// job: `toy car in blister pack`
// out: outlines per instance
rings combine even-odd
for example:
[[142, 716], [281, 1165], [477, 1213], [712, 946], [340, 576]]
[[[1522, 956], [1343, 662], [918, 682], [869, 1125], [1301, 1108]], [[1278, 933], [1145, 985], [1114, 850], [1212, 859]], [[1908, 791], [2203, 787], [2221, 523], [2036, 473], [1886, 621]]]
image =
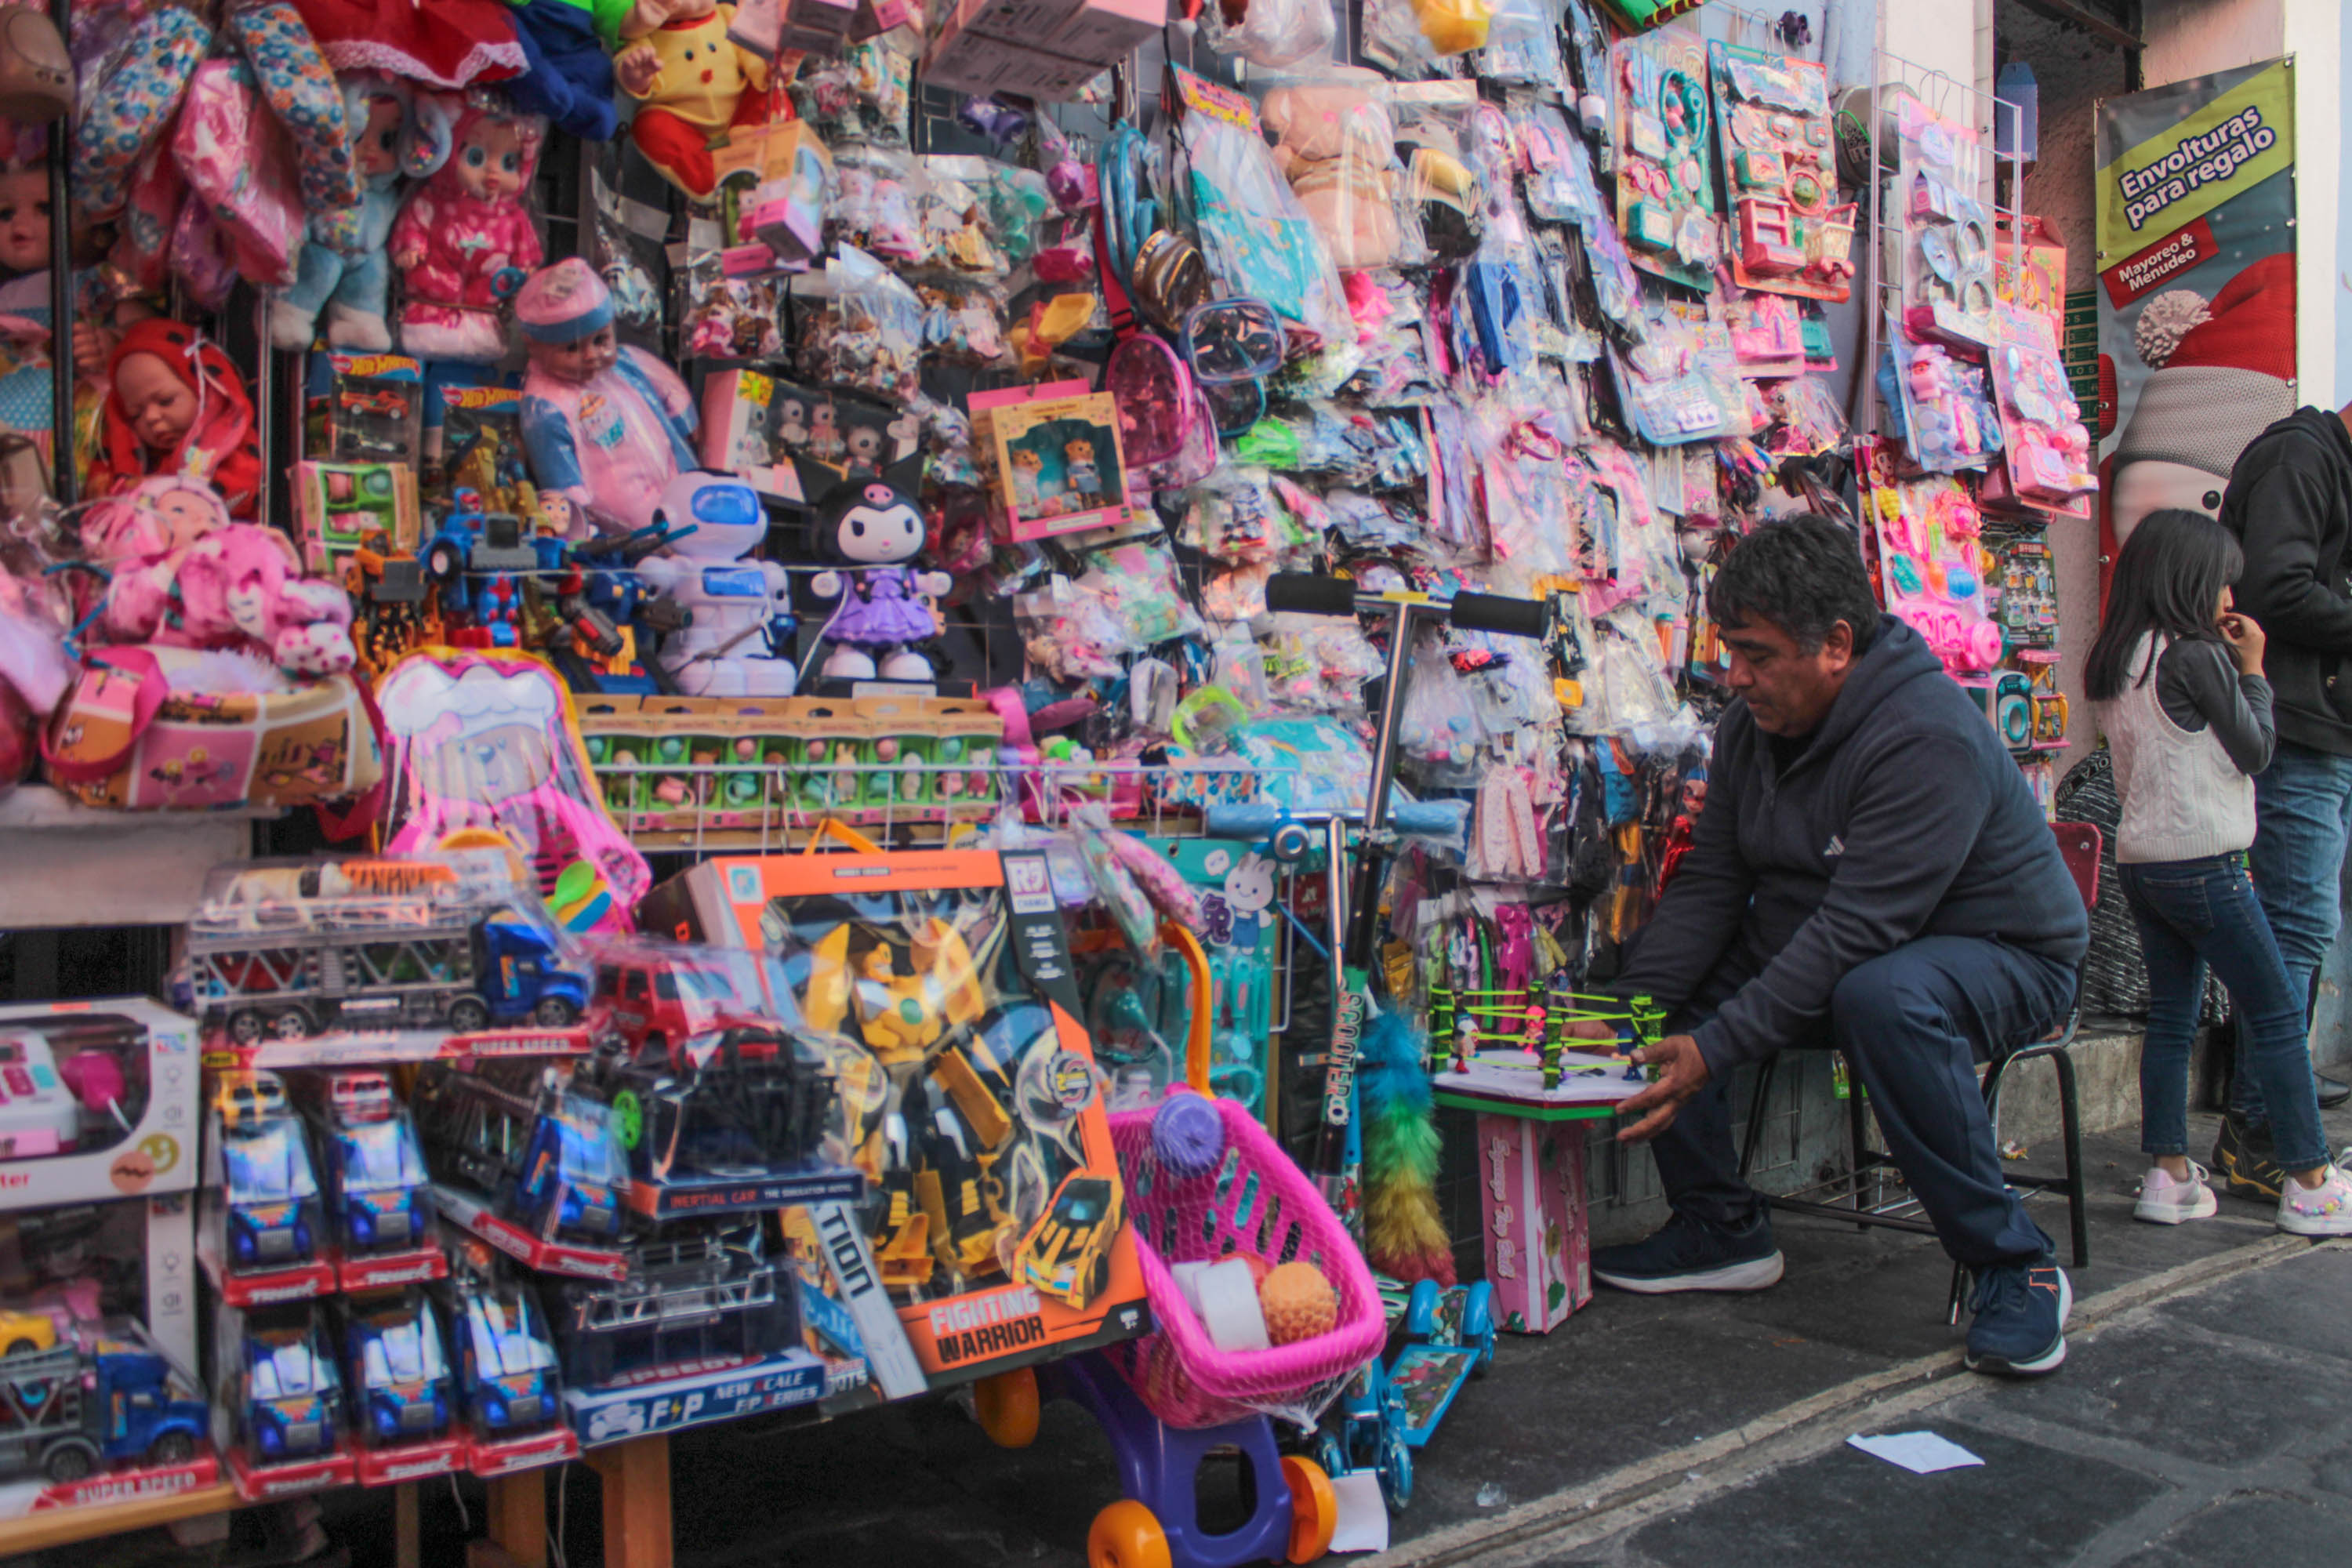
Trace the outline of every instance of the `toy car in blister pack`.
[[371, 1060], [437, 1056], [449, 1035], [523, 1034], [544, 1037], [548, 1050], [583, 1049], [586, 1038], [572, 1029], [588, 1001], [589, 975], [533, 893], [514, 886], [511, 848], [454, 851], [425, 858], [262, 861], [226, 865], [211, 874], [189, 928], [184, 983], [208, 1037], [226, 1060], [255, 1055], [282, 1067], [332, 1059], [355, 1033], [372, 1036]]
[[436, 1248], [428, 1172], [406, 1106], [395, 1098], [390, 1080], [381, 1070], [347, 1068], [303, 1077], [297, 1085], [313, 1124], [330, 1229], [347, 1259], [371, 1255]]
[[425, 487], [436, 500], [446, 500], [460, 489], [472, 489], [489, 510], [527, 516], [535, 510], [521, 435], [521, 394], [514, 388], [499, 386], [453, 386], [443, 389], [444, 413], [439, 462], [428, 468]]
[[1617, 116], [1617, 206], [1619, 225], [1635, 267], [1701, 292], [1712, 290], [1721, 251], [1721, 226], [1715, 209], [1706, 48], [1697, 38], [1678, 29], [1619, 40], [1612, 52]]
[[458, 1384], [466, 1415], [477, 1443], [505, 1442], [527, 1436], [551, 1426], [561, 1416], [561, 1381], [551, 1336], [534, 1291], [495, 1262], [479, 1243], [469, 1243], [448, 1292], [448, 1319], [457, 1357]]
[[334, 353], [313, 355], [309, 401], [310, 449], [330, 461], [402, 463], [415, 471], [422, 451], [423, 369], [416, 360], [396, 355]]
[[[607, 1248], [621, 1233], [629, 1180], [627, 1163], [608, 1105], [573, 1088], [562, 1068], [532, 1063], [479, 1060], [467, 1072], [434, 1065], [420, 1079], [416, 1098], [419, 1129], [436, 1177], [488, 1206], [489, 1238], [503, 1245], [517, 1232], [524, 1242]], [[481, 1216], [469, 1209], [454, 1216], [479, 1234], [487, 1229]]]
[[265, 1466], [314, 1462], [335, 1457], [343, 1445], [343, 1386], [320, 1307], [307, 1304], [254, 1311], [246, 1317], [223, 1378], [222, 1396], [230, 1412], [230, 1426], [242, 1458], [251, 1464]]
[[217, 1468], [210, 1450], [211, 1413], [194, 1377], [173, 1362], [133, 1320], [79, 1322], [70, 1340], [49, 1334], [37, 1348], [18, 1343], [0, 1362], [0, 1476], [13, 1482], [38, 1477], [33, 1494], [26, 1512], [45, 1511], [131, 1495], [159, 1497], [213, 1483]]
[[433, 1441], [449, 1435], [456, 1405], [454, 1376], [434, 1307], [424, 1290], [414, 1289], [350, 1301], [343, 1310], [343, 1349], [355, 1422], [363, 1443], [374, 1448]]
[[219, 1180], [206, 1182], [206, 1203], [217, 1206], [218, 1225], [209, 1230], [219, 1249], [219, 1261], [235, 1273], [268, 1273], [308, 1266], [317, 1258], [323, 1228], [319, 1186], [303, 1121], [293, 1113], [281, 1079], [268, 1070], [235, 1070], [220, 1074], [215, 1083], [210, 1154], [219, 1170]]
[[[945, 851], [900, 854], [847, 853], [707, 860], [649, 895], [648, 919], [713, 940], [757, 947], [779, 959], [808, 1029], [856, 1042], [861, 1052], [835, 1061], [857, 1164], [874, 1189], [861, 1212], [878, 1270], [926, 1372], [952, 1380], [1035, 1351], [1119, 1339], [1141, 1324], [1132, 1310], [1139, 1293], [1096, 1068], [1045, 861], [1035, 854]], [[879, 1078], [879, 1093], [850, 1079], [862, 1071]]]
[[636, 1241], [625, 1249], [628, 1268], [623, 1279], [613, 1281], [564, 1280], [550, 1295], [555, 1333], [567, 1379], [575, 1385], [593, 1388], [623, 1376], [640, 1383], [662, 1369], [719, 1361], [753, 1361], [799, 1342], [798, 1296], [789, 1268], [768, 1253], [763, 1217], [748, 1215], [725, 1221], [667, 1227], [659, 1238]]
[[1839, 202], [1826, 71], [1817, 63], [1717, 41], [1707, 46], [1715, 87], [1719, 149], [1726, 164], [1731, 211], [1730, 260], [1733, 278], [1741, 287], [1835, 302], [1847, 299], [1855, 269], [1852, 258], [1856, 206]]

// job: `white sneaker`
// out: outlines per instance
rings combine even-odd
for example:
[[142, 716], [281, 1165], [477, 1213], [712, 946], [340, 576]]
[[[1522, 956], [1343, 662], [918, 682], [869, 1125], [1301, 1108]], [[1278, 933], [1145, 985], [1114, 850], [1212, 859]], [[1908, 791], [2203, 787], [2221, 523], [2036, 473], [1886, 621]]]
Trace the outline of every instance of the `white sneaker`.
[[2301, 1236], [2329, 1237], [2352, 1235], [2352, 1179], [2340, 1165], [2331, 1164], [2320, 1187], [2308, 1190], [2291, 1175], [2284, 1180], [2276, 1222], [2280, 1229]]
[[2144, 1178], [2134, 1217], [2152, 1223], [2172, 1225], [2212, 1216], [2218, 1209], [2217, 1198], [2206, 1182], [2206, 1170], [2193, 1161], [2189, 1163], [2190, 1173], [2186, 1180], [2175, 1180], [2160, 1166], [2151, 1166]]

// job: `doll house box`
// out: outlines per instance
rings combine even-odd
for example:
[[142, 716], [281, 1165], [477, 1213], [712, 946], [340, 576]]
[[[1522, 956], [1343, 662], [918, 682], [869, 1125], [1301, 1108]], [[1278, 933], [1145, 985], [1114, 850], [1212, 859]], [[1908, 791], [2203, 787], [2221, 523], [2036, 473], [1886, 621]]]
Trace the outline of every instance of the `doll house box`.
[[867, 1209], [866, 1242], [906, 1336], [933, 1388], [1138, 1335], [1148, 1324], [1144, 1292], [1091, 1042], [1083, 1023], [1066, 940], [1042, 854], [963, 850], [859, 852], [712, 858], [655, 889], [639, 908], [644, 928], [684, 940], [763, 949], [782, 962], [803, 1027], [835, 1039], [845, 1100], [858, 1108], [853, 1158], [882, 1200]]

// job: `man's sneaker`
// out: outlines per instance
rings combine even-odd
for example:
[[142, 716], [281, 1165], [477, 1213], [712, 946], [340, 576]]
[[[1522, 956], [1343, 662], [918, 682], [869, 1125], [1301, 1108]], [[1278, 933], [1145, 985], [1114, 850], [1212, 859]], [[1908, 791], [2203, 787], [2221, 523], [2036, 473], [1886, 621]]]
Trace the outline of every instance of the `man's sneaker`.
[[2042, 1374], [2055, 1370], [2065, 1359], [2063, 1328], [2072, 1306], [2071, 1286], [2063, 1270], [2047, 1257], [2037, 1263], [1997, 1266], [1978, 1270], [1971, 1305], [1976, 1316], [1969, 1332], [1964, 1363], [1969, 1370], [2000, 1375], [2025, 1376]]
[[1761, 1290], [1780, 1282], [1785, 1269], [1782, 1256], [1775, 1246], [1768, 1215], [1760, 1211], [1743, 1226], [1728, 1227], [1677, 1214], [1663, 1227], [1643, 1241], [1598, 1249], [1591, 1258], [1592, 1277], [1601, 1283], [1635, 1293]]
[[2193, 1161], [2189, 1163], [2190, 1175], [2185, 1180], [2176, 1180], [2159, 1165], [2152, 1165], [2144, 1178], [2134, 1217], [2153, 1223], [2169, 1225], [2212, 1216], [2218, 1210], [2218, 1200], [2206, 1182], [2208, 1172]]
[[2233, 1118], [2225, 1114], [2210, 1161], [2211, 1171], [2221, 1178], [2223, 1187], [2231, 1195], [2274, 1203], [2281, 1195], [2285, 1174], [2277, 1161], [2268, 1128], [2249, 1129]]
[[2278, 1204], [2277, 1223], [2280, 1229], [2301, 1236], [2327, 1237], [2352, 1235], [2352, 1179], [2340, 1165], [2331, 1163], [2319, 1188], [2308, 1189], [2288, 1177]]

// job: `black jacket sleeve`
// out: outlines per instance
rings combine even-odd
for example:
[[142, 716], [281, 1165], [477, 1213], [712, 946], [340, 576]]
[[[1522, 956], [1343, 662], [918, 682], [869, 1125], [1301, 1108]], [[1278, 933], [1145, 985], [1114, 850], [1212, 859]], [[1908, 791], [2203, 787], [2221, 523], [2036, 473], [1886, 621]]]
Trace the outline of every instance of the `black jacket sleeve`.
[[1841, 856], [1822, 902], [1757, 977], [1733, 994], [1694, 1035], [1710, 1071], [1718, 1074], [1795, 1043], [1828, 1014], [1836, 985], [1850, 971], [1916, 936], [1934, 915], [1980, 836], [1991, 807], [1991, 786], [1983, 766], [1963, 740], [1951, 736], [1928, 736], [1877, 757], [1856, 781]]
[[2242, 507], [2233, 502], [2231, 510], [2242, 520], [2245, 568], [2236, 588], [2240, 607], [2253, 616], [2270, 637], [2321, 652], [2352, 656], [2352, 606], [2320, 573], [2318, 520], [2327, 517], [2332, 503], [2326, 477], [2296, 463], [2278, 460], [2252, 480]]
[[1756, 877], [1740, 853], [1738, 838], [1740, 783], [1749, 769], [1726, 764], [1724, 726], [1718, 724], [1707, 799], [1694, 829], [1692, 840], [1653, 916], [1635, 941], [1626, 969], [1609, 988], [1622, 997], [1645, 995], [1671, 1009], [1689, 1001], [1739, 931], [1752, 895]]
[[2275, 742], [2272, 689], [2261, 675], [2240, 675], [2230, 655], [2217, 644], [2194, 640], [2170, 641], [2159, 659], [2156, 677], [2160, 704], [2168, 717], [2185, 732], [2197, 733], [2210, 728], [2239, 770], [2249, 775], [2262, 772], [2269, 763]]

